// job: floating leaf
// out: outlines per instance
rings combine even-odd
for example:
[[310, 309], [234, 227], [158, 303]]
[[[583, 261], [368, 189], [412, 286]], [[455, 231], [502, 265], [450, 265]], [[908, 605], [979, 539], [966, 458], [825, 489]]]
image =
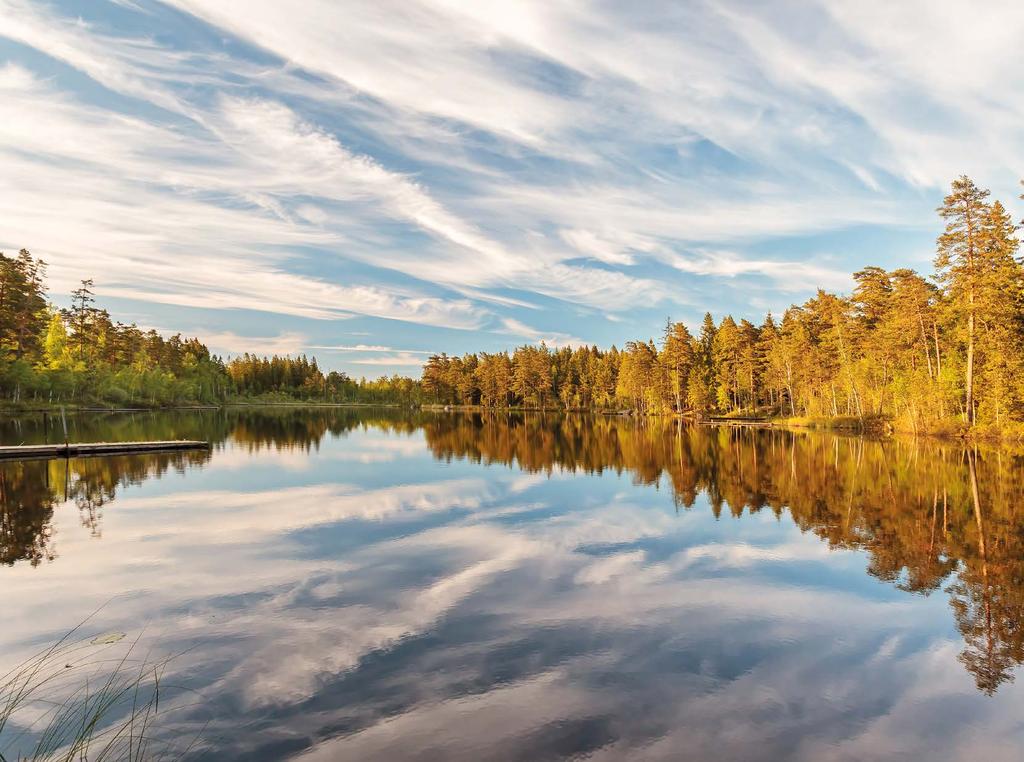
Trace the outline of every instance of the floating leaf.
[[92, 644], [97, 645], [105, 645], [118, 642], [126, 637], [126, 634], [122, 632], [109, 632], [95, 637], [91, 641]]

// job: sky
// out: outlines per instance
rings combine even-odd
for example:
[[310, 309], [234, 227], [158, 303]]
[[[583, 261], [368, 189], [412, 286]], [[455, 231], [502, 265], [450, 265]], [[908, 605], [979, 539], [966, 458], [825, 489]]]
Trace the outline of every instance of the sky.
[[1019, 216], [1024, 155], [1024, 3], [861, 0], [643, 2], [436, 0], [97, 0], [88, 2], [0, 1], [0, 252], [27, 248], [48, 263], [52, 298], [60, 305], [82, 278], [93, 278], [99, 303], [123, 322], [201, 337], [216, 353], [305, 353], [354, 376], [415, 375], [431, 352], [498, 351], [526, 343], [611, 345], [659, 336], [667, 316], [696, 328], [705, 311], [758, 321], [824, 289], [847, 291], [854, 271], [868, 264], [930, 271], [939, 222], [934, 210], [953, 177], [966, 172]]

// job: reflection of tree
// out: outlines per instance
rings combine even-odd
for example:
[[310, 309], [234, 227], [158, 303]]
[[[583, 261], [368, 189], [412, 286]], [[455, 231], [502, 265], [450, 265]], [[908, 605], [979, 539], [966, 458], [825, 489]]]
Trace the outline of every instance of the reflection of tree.
[[[1024, 459], [1003, 451], [981, 452], [933, 442], [877, 441], [828, 435], [745, 428], [689, 426], [672, 419], [510, 413], [443, 415], [387, 409], [318, 408], [235, 408], [203, 413], [83, 417], [75, 423], [79, 440], [205, 438], [218, 446], [227, 441], [249, 449], [315, 449], [325, 436], [342, 437], [356, 430], [381, 429], [403, 435], [423, 429], [428, 446], [437, 459], [508, 465], [530, 472], [629, 473], [638, 485], [666, 485], [679, 508], [691, 508], [703, 492], [716, 516], [740, 516], [769, 509], [778, 518], [786, 512], [801, 531], [814, 533], [831, 547], [861, 550], [868, 556], [867, 573], [910, 593], [926, 595], [945, 588], [966, 647], [960, 657], [983, 691], [992, 694], [1024, 658]], [[0, 563], [11, 564], [25, 559], [34, 565], [55, 557], [51, 515], [61, 501], [74, 501], [85, 526], [96, 536], [101, 532], [102, 513], [120, 488], [204, 461], [211, 453], [196, 452], [0, 464]], [[30, 418], [18, 433], [25, 441], [42, 440]]]
[[[208, 451], [197, 451], [65, 460], [0, 462], [0, 563], [7, 565], [26, 560], [35, 565], [55, 558], [52, 520], [55, 507], [69, 501], [77, 507], [82, 525], [95, 537], [101, 536], [103, 509], [114, 500], [119, 489], [161, 476], [170, 469], [181, 472], [212, 457]], [[389, 408], [267, 408], [214, 410], [68, 415], [71, 439], [78, 441], [129, 441], [167, 439], [206, 439], [216, 446], [229, 440], [254, 452], [265, 448], [310, 450], [317, 447], [325, 435], [344, 436], [356, 429], [378, 428], [401, 433], [415, 432], [423, 416]], [[53, 424], [40, 415], [21, 418], [0, 418], [0, 441], [35, 443], [54, 438]]]
[[18, 561], [27, 560], [33, 566], [54, 559], [52, 516], [57, 499], [54, 493], [46, 487], [48, 474], [46, 461], [30, 461], [0, 464], [0, 564], [11, 565]]
[[300, 449], [308, 451], [316, 448], [327, 433], [334, 437], [344, 436], [355, 430], [381, 429], [401, 433], [411, 433], [416, 431], [422, 416], [390, 408], [309, 408], [299, 411], [285, 407], [270, 408], [230, 408], [222, 412], [221, 422], [223, 434], [218, 440], [228, 439], [253, 451], [272, 448], [277, 450]]
[[[133, 441], [179, 439], [200, 439], [219, 445], [229, 440], [255, 450], [267, 448], [286, 449], [298, 448], [307, 450], [317, 447], [325, 435], [343, 436], [356, 429], [380, 428], [401, 433], [413, 433], [426, 415], [396, 408], [314, 407], [266, 406], [262, 407], [231, 407], [217, 410], [161, 411], [73, 414], [66, 415], [71, 441]], [[57, 432], [52, 417], [48, 424], [41, 413], [19, 418], [0, 417], [0, 442], [33, 444], [56, 440]]]
[[862, 550], [868, 554], [868, 573], [911, 593], [927, 595], [947, 584], [955, 619], [967, 645], [961, 657], [983, 691], [993, 693], [1024, 657], [1024, 461], [1005, 452], [981, 453], [938, 443], [887, 441], [743, 428], [686, 426], [666, 419], [635, 420], [616, 417], [441, 416], [424, 422], [428, 445], [439, 459], [466, 458], [477, 462], [516, 465], [528, 471], [549, 473], [554, 469], [599, 473], [604, 470], [629, 471], [637, 484], [669, 483], [677, 505], [691, 507], [698, 493], [705, 493], [716, 516], [750, 514], [766, 508], [780, 516], [785, 508], [800, 530], [813, 533], [833, 547]]
[[83, 458], [57, 462], [66, 464], [69, 471], [65, 476], [66, 499], [74, 502], [78, 509], [82, 526], [88, 529], [93, 536], [100, 537], [103, 508], [115, 499], [118, 488], [139, 484], [151, 478], [159, 478], [171, 468], [180, 473], [188, 466], [205, 462], [211, 455], [205, 451], [186, 451], [188, 452], [154, 453], [104, 458]]
[[191, 465], [203, 462], [211, 456], [207, 451], [158, 453], [104, 458], [79, 458], [67, 460], [41, 460], [0, 462], [0, 562], [9, 565], [21, 560], [27, 560], [33, 565], [54, 559], [52, 518], [55, 507], [64, 502], [73, 502], [78, 508], [82, 524], [94, 536], [101, 536], [102, 508], [114, 499], [118, 489], [161, 476], [172, 468], [180, 471]]
[[[976, 532], [974, 544], [975, 555], [970, 561], [966, 559], [958, 580], [948, 588], [959, 631], [963, 634], [966, 645], [959, 659], [973, 674], [980, 690], [992, 695], [1002, 682], [1013, 679], [1012, 670], [1024, 660], [1024, 535], [1018, 522], [1008, 523], [1006, 514], [995, 500], [1000, 489], [986, 501], [979, 486], [980, 458], [975, 450], [965, 453], [968, 465], [972, 515]], [[991, 515], [984, 508], [994, 505]]]

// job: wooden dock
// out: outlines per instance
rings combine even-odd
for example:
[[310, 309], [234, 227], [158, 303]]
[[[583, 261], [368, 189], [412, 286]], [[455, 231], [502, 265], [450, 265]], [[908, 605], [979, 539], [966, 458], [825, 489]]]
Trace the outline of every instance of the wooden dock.
[[91, 456], [118, 455], [203, 449], [209, 449], [211, 443], [204, 441], [182, 440], [170, 440], [168, 441], [121, 442], [80, 443], [10, 446], [0, 446], [0, 460], [50, 458], [87, 457]]

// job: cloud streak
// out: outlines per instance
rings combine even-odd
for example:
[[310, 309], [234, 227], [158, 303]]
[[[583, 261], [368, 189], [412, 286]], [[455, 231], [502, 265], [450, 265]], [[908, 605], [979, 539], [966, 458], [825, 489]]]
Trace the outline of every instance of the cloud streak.
[[[818, 287], [844, 288], [848, 273], [870, 262], [896, 266], [932, 244], [934, 207], [943, 183], [965, 170], [1010, 201], [1024, 157], [1024, 83], [1016, 68], [1024, 13], [1015, 3], [998, 2], [983, 16], [956, 5], [814, 2], [619, 5], [589, 2], [454, 3], [447, 0], [304, 0], [286, 7], [271, 0], [155, 0], [90, 6], [76, 18], [45, 2], [1, 0], [0, 58], [1, 247], [27, 246], [50, 261], [53, 286], [66, 293], [80, 277], [95, 276], [101, 295], [201, 311], [211, 317], [211, 333], [245, 334], [238, 311], [274, 313], [319, 346], [333, 343], [315, 321], [364, 318], [381, 347], [406, 344], [395, 322], [432, 329], [417, 338], [454, 353], [471, 341], [445, 332], [451, 329], [498, 337], [513, 324], [526, 339], [621, 341], [649, 331], [664, 312], [750, 311], [749, 287], [770, 303], [798, 300]], [[915, 241], [907, 255], [876, 240]], [[558, 323], [558, 331], [523, 331], [521, 326]], [[411, 365], [411, 354], [379, 353]]]

